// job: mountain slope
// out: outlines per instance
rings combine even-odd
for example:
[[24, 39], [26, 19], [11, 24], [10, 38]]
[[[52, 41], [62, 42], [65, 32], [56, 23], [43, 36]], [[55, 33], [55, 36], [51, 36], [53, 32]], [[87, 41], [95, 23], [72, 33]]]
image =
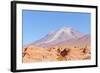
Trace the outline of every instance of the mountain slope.
[[70, 27], [64, 27], [62, 28], [57, 30], [53, 32], [51, 32], [44, 37], [37, 41], [33, 43], [32, 44], [32, 45], [41, 46], [45, 46], [49, 44], [49, 45], [53, 45], [60, 42], [65, 41], [63, 40], [77, 39], [85, 35], [83, 35], [83, 34], [76, 30]]
[[52, 46], [58, 46], [56, 45], [61, 46], [79, 46], [83, 47], [86, 46], [90, 46], [91, 44], [91, 39], [90, 35], [85, 35], [79, 38], [67, 40], [65, 40], [54, 45]]

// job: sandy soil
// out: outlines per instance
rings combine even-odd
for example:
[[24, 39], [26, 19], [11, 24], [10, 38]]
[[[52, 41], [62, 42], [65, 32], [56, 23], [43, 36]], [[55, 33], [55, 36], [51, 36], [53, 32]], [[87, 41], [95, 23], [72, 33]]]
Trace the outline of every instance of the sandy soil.
[[91, 51], [90, 47], [84, 46], [86, 47], [80, 47], [82, 48], [78, 47], [72, 47], [74, 46], [69, 47], [63, 46], [65, 47], [58, 47], [44, 48], [34, 46], [30, 46], [26, 48], [23, 48], [23, 63], [39, 62], [52, 61], [62, 61], [77, 60], [86, 60], [91, 59], [91, 52], [89, 51]]

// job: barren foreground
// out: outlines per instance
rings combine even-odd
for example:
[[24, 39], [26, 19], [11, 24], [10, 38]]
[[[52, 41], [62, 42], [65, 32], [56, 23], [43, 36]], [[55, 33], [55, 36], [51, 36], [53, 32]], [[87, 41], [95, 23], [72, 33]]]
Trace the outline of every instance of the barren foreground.
[[80, 47], [82, 48], [78, 47], [57, 47], [47, 48], [43, 48], [34, 46], [30, 46], [28, 47], [23, 49], [23, 63], [39, 62], [52, 61], [62, 61], [77, 60], [86, 60], [91, 59], [91, 54], [90, 49], [91, 51], [90, 47], [84, 46], [86, 47]]

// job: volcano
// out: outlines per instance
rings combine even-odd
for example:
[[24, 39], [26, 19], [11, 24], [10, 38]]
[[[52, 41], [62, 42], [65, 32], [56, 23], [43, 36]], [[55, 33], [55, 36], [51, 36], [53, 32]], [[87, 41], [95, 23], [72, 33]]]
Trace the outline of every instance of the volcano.
[[61, 46], [61, 44], [64, 45], [65, 44], [66, 45], [70, 43], [71, 46], [73, 43], [77, 43], [79, 41], [80, 43], [82, 39], [82, 43], [84, 40], [85, 42], [83, 43], [89, 43], [87, 42], [86, 41], [87, 40], [83, 38], [89, 37], [87, 39], [89, 42], [90, 38], [89, 36], [84, 34], [79, 31], [76, 30], [71, 27], [65, 27], [61, 28], [52, 32], [50, 32], [45, 36], [42, 38], [30, 44], [33, 45], [41, 47], [48, 47], [55, 46], [56, 44], [56, 46], [60, 44]]

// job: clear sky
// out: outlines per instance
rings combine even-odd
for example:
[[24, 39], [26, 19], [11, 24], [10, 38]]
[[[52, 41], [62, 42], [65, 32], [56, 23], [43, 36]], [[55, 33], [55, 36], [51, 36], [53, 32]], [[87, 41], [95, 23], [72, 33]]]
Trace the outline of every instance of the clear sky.
[[91, 23], [90, 19], [91, 19], [90, 15], [91, 17], [90, 13], [86, 13], [70, 12], [62, 12], [42, 11], [23, 10], [22, 15], [23, 19], [22, 17], [23, 21], [23, 45], [25, 45], [33, 42], [40, 39], [40, 38], [44, 36], [51, 31], [56, 30], [63, 27], [71, 27], [85, 34], [90, 34], [90, 26], [91, 28], [90, 24], [91, 25], [90, 21]]

